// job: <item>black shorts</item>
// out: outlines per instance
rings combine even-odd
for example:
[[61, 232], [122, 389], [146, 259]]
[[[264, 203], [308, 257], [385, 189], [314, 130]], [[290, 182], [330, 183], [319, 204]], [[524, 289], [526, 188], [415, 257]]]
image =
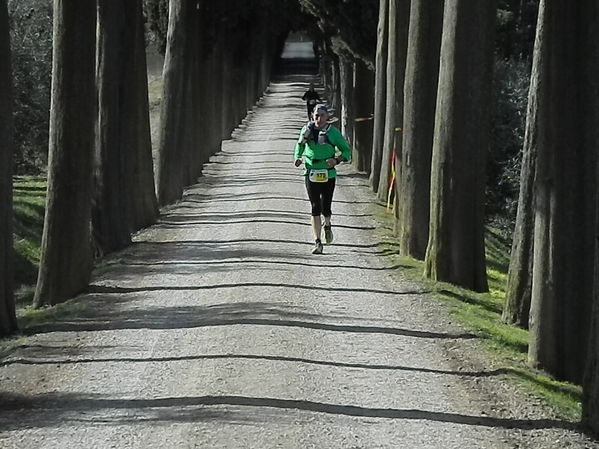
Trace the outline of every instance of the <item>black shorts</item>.
[[319, 183], [311, 182], [308, 175], [306, 175], [305, 180], [307, 192], [311, 203], [311, 216], [318, 216], [323, 215], [326, 217], [331, 217], [332, 213], [331, 208], [336, 178], [331, 178], [325, 183]]

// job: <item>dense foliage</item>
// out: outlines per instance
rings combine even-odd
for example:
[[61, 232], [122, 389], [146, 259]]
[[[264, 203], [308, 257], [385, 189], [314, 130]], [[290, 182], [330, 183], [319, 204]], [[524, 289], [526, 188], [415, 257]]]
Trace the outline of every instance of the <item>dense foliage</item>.
[[492, 144], [487, 166], [486, 212], [488, 218], [495, 226], [507, 231], [512, 229], [516, 215], [519, 191], [520, 171], [525, 128], [530, 69], [530, 62], [514, 59], [497, 59], [495, 67], [495, 108], [493, 117]]
[[520, 176], [520, 167], [524, 137], [532, 56], [534, 45], [537, 15], [539, 0], [501, 0], [499, 4], [497, 19], [496, 55], [495, 74], [495, 108], [493, 116], [492, 146], [487, 168], [486, 208], [487, 216], [494, 226], [501, 228], [509, 234], [514, 225], [517, 210]]
[[8, 0], [10, 20], [13, 71], [15, 102], [16, 149], [15, 160], [15, 169], [18, 174], [28, 173], [29, 174], [41, 172], [45, 169], [47, 157], [50, 99], [52, 48], [52, 0]]

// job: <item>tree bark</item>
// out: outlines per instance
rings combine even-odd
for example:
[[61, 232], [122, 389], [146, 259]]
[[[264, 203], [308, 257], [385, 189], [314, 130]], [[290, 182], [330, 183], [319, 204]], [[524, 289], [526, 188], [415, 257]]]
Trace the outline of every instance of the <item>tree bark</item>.
[[92, 0], [80, 0], [76, 1], [54, 0], [54, 39], [52, 87], [52, 101], [50, 121], [50, 137], [47, 202], [42, 241], [40, 268], [34, 302], [36, 306], [59, 303], [77, 294], [88, 285], [92, 266], [92, 257], [90, 229], [91, 213], [91, 186], [95, 115], [96, 110], [95, 75], [96, 2]]
[[135, 0], [136, 10], [131, 9], [132, 21], [135, 25], [136, 34], [134, 38], [136, 46], [129, 67], [136, 77], [131, 81], [134, 88], [131, 104], [134, 109], [132, 113], [135, 127], [133, 136], [135, 140], [132, 146], [134, 151], [128, 153], [132, 159], [132, 179], [129, 198], [131, 209], [129, 229], [132, 233], [154, 223], [158, 214], [158, 210], [152, 153], [151, 130], [149, 110], [148, 85], [146, 51], [145, 35], [143, 11], [143, 3], [139, 0]]
[[185, 92], [184, 115], [183, 119], [185, 132], [183, 143], [184, 157], [184, 165], [182, 173], [183, 187], [196, 183], [202, 167], [202, 158], [201, 154], [203, 149], [201, 144], [203, 123], [200, 119], [201, 113], [202, 91], [206, 88], [201, 83], [200, 60], [201, 54], [199, 42], [200, 37], [199, 16], [196, 6], [197, 0], [191, 3], [186, 19], [186, 29], [189, 30], [186, 39], [187, 52], [185, 74]]
[[520, 188], [517, 214], [512, 244], [506, 292], [506, 298], [502, 318], [505, 323], [515, 325], [527, 329], [529, 324], [532, 289], [532, 278], [534, 245], [534, 179], [536, 175], [536, 165], [538, 138], [538, 127], [537, 112], [539, 104], [540, 88], [540, 67], [539, 62], [545, 60], [546, 56], [541, 55], [542, 48], [544, 26], [538, 26], [535, 44], [536, 61], [533, 67], [529, 92], [526, 128], [520, 179]]
[[400, 162], [402, 174], [398, 184], [398, 202], [401, 206], [400, 210], [398, 236], [401, 254], [419, 259], [424, 259], [427, 244], [430, 212], [430, 185], [431, 163], [439, 69], [440, 48], [443, 19], [444, 0], [412, 0], [410, 18], [404, 98], [404, 117], [402, 155]]
[[218, 51], [212, 51], [208, 56], [207, 60], [205, 77], [208, 81], [207, 85], [211, 87], [206, 92], [205, 101], [206, 101], [204, 113], [213, 118], [218, 123], [211, 122], [207, 132], [210, 140], [211, 154], [217, 153], [221, 148], [222, 140], [220, 131], [221, 127], [218, 121], [222, 118], [221, 109], [222, 105], [217, 101], [221, 97], [222, 81], [219, 70], [220, 64]]
[[10, 39], [7, 5], [6, 0], [0, 0], [0, 62], [0, 111], [0, 153], [0, 336], [8, 335], [14, 332], [17, 328], [13, 290], [13, 237], [12, 224], [13, 220], [12, 183], [12, 175], [14, 144], [14, 130]]
[[184, 15], [186, 0], [174, 0], [169, 3], [169, 16], [165, 58], [163, 73], [163, 96], [161, 105], [160, 134], [156, 172], [157, 193], [159, 205], [166, 205], [178, 199], [182, 193], [182, 184], [179, 179], [181, 172], [182, 146], [181, 123], [183, 114], [181, 108], [184, 97], [185, 61], [185, 36]]
[[231, 98], [231, 90], [233, 89], [234, 81], [232, 67], [235, 63], [233, 59], [231, 50], [232, 44], [232, 38], [230, 34], [227, 30], [223, 29], [221, 37], [222, 41], [221, 61], [222, 61], [221, 73], [223, 86], [221, 101], [222, 105], [222, 134], [221, 136], [223, 140], [229, 139], [233, 130], [234, 114]]
[[186, 129], [186, 109], [188, 98], [186, 88], [187, 75], [191, 56], [189, 52], [189, 38], [192, 32], [188, 27], [188, 17], [191, 6], [191, 0], [172, 0], [169, 5], [169, 21], [165, 59], [163, 74], [163, 92], [160, 123], [161, 127], [156, 178], [157, 182], [158, 204], [164, 205], [174, 202], [181, 197], [184, 185], [183, 175], [186, 151], [185, 145], [188, 129]]
[[561, 379], [581, 384], [586, 361], [593, 299], [594, 256], [588, 245], [594, 240], [595, 198], [588, 192], [596, 192], [596, 150], [599, 140], [597, 136], [597, 94], [596, 72], [597, 66], [596, 41], [590, 42], [589, 37], [598, 27], [596, 2], [584, 0], [575, 3], [564, 0], [546, 0], [541, 3], [539, 26], [543, 27], [541, 49], [535, 55], [535, 68], [540, 71], [539, 78], [540, 90], [537, 114], [538, 127], [537, 174], [535, 180], [535, 214], [532, 301], [530, 313], [530, 330], [529, 363]]
[[332, 99], [332, 104], [336, 118], [341, 118], [342, 101], [341, 96], [341, 67], [340, 58], [335, 54], [333, 54], [332, 59], [333, 77], [332, 75], [333, 82], [332, 89], [330, 95]]
[[372, 189], [376, 193], [378, 189], [385, 131], [386, 91], [387, 81], [386, 73], [388, 49], [388, 10], [389, 0], [379, 0], [380, 4], [379, 11], [379, 18], [377, 30], [377, 44], [375, 66], [375, 84], [374, 107], [373, 140], [371, 155], [370, 172], [369, 182]]
[[130, 243], [130, 234], [154, 222], [157, 212], [151, 146], [144, 30], [141, 0], [98, 0], [98, 48], [97, 52], [98, 102], [99, 110], [96, 137], [96, 152], [94, 172], [95, 187], [92, 214], [92, 227], [97, 251], [104, 254], [123, 248]]
[[431, 212], [428, 243], [425, 260], [425, 275], [435, 280], [445, 281], [480, 292], [488, 290], [485, 262], [484, 229], [484, 199], [485, 181], [484, 177], [486, 153], [489, 145], [489, 125], [493, 59], [493, 40], [495, 25], [496, 1], [462, 0], [446, 0], [445, 6], [438, 94], [437, 101], [431, 175]]
[[410, 0], [389, 0], [389, 18], [387, 74], [385, 126], [377, 196], [380, 201], [385, 201], [390, 187], [391, 175], [391, 161], [393, 152], [401, 157], [401, 134], [403, 127], [403, 95], [405, 75], [407, 43], [410, 8]]
[[97, 59], [98, 108], [94, 173], [94, 185], [92, 215], [92, 226], [96, 250], [102, 254], [109, 253], [127, 246], [130, 242], [128, 189], [129, 177], [126, 153], [131, 150], [129, 146], [131, 142], [126, 138], [132, 124], [125, 112], [127, 108], [125, 96], [129, 93], [132, 86], [124, 86], [128, 74], [125, 63], [132, 57], [132, 47], [131, 34], [125, 35], [132, 25], [126, 21], [126, 0], [98, 0], [98, 36]]
[[[354, 91], [354, 98], [355, 112], [358, 118], [368, 118], [373, 114], [374, 100], [374, 72], [368, 69], [364, 63], [360, 61], [356, 61], [356, 71]], [[370, 173], [370, 169], [373, 133], [373, 119], [354, 123], [354, 129], [353, 164], [357, 170]]]
[[355, 115], [353, 111], [353, 76], [354, 78], [353, 62], [351, 62], [346, 58], [340, 57], [340, 78], [341, 108], [340, 110], [341, 114], [341, 129], [342, 133], [348, 142], [353, 142], [353, 122]]
[[[586, 369], [583, 384], [582, 421], [594, 434], [599, 434], [599, 302], [596, 298], [599, 298], [599, 189], [596, 184], [594, 193], [595, 201], [594, 254], [594, 276], [591, 321], [589, 332], [590, 336], [587, 351]], [[596, 75], [599, 68], [599, 8], [596, 2], [585, 2], [586, 9], [584, 17], [587, 17], [587, 26], [584, 30], [584, 38], [587, 48], [588, 65], [586, 66], [584, 79], [590, 99], [590, 110], [592, 116], [588, 118], [584, 132], [587, 141], [597, 146], [599, 139], [599, 132], [596, 125], [599, 120], [599, 81]], [[599, 180], [599, 161], [595, 160], [595, 181]]]

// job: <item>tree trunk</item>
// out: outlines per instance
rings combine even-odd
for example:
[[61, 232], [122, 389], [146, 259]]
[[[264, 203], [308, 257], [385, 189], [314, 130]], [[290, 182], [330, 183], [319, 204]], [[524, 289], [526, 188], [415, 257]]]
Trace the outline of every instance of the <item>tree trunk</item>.
[[92, 225], [96, 247], [103, 255], [122, 248], [130, 244], [130, 234], [153, 222], [157, 214], [151, 147], [146, 61], [141, 0], [98, 0], [98, 104], [99, 108], [96, 138], [95, 182], [94, 201], [92, 212]]
[[400, 211], [398, 236], [401, 254], [424, 260], [428, 238], [430, 203], [430, 175], [438, 80], [439, 76], [439, 64], [444, 0], [412, 0], [410, 18], [404, 100], [404, 116], [402, 157], [400, 161], [402, 174], [398, 186], [398, 202], [401, 206]]
[[[220, 92], [222, 88], [222, 82], [218, 68], [220, 65], [218, 51], [212, 51], [208, 56], [204, 74], [206, 85], [210, 87], [205, 90], [205, 98], [204, 113], [218, 121], [221, 116], [220, 108], [222, 107], [217, 100], [221, 96]], [[215, 123], [211, 120], [207, 132], [210, 143], [210, 155], [215, 154], [220, 151], [222, 142], [220, 130], [221, 128], [219, 123]]]
[[0, 0], [0, 58], [3, 62], [0, 66], [0, 136], [3, 136], [0, 140], [0, 336], [9, 335], [17, 329], [17, 324], [13, 291], [13, 238], [12, 223], [13, 219], [12, 186], [12, 174], [14, 143], [14, 130], [10, 41], [8, 15], [6, 0]]
[[594, 256], [588, 245], [594, 241], [595, 199], [588, 193], [596, 191], [596, 150], [599, 140], [597, 136], [597, 83], [595, 79], [597, 66], [596, 41], [590, 42], [589, 37], [598, 26], [596, 1], [588, 0], [573, 2], [562, 0], [546, 0], [541, 3], [539, 26], [543, 27], [540, 48], [535, 55], [535, 70], [539, 71], [537, 170], [535, 181], [535, 215], [532, 296], [530, 315], [529, 362], [560, 379], [581, 383], [586, 362], [593, 297]]
[[535, 47], [536, 61], [532, 71], [528, 102], [527, 120], [520, 180], [520, 188], [517, 214], [512, 244], [506, 292], [506, 298], [502, 318], [505, 323], [528, 329], [532, 290], [532, 285], [534, 226], [534, 182], [536, 167], [538, 136], [538, 129], [537, 112], [541, 93], [539, 81], [540, 69], [539, 62], [544, 60], [546, 56], [541, 56], [544, 26], [538, 26]]
[[91, 213], [91, 187], [96, 103], [95, 80], [96, 1], [91, 0], [80, 0], [76, 1], [54, 0], [54, 18], [52, 100], [50, 120], [50, 137], [47, 203], [41, 249], [40, 268], [34, 302], [37, 307], [48, 304], [57, 304], [77, 294], [88, 285], [92, 266], [92, 257], [90, 229]]
[[375, 193], [378, 191], [385, 130], [386, 92], [387, 79], [386, 74], [388, 47], [388, 10], [389, 0], [379, 0], [380, 4], [379, 11], [379, 18], [377, 30], [377, 44], [375, 66], [375, 84], [374, 107], [373, 139], [371, 155], [369, 184]]
[[353, 74], [354, 76], [353, 63], [348, 60], [348, 59], [340, 57], [340, 78], [341, 108], [340, 110], [341, 114], [341, 129], [342, 133], [348, 142], [353, 142], [353, 121], [355, 116], [353, 110]]
[[407, 44], [410, 8], [410, 0], [389, 0], [389, 26], [387, 72], [385, 127], [377, 195], [380, 201], [385, 201], [390, 187], [391, 177], [391, 162], [393, 151], [397, 155], [401, 155], [401, 135], [403, 124], [403, 95], [405, 75]]
[[[374, 72], [368, 69], [362, 61], [356, 61], [356, 71], [354, 91], [354, 98], [355, 112], [358, 118], [368, 118], [373, 114], [374, 100]], [[354, 137], [353, 154], [352, 158], [355, 168], [360, 171], [370, 172], [373, 132], [373, 119], [360, 121], [354, 124]]]
[[493, 48], [496, 7], [495, 1], [463, 0], [446, 0], [445, 5], [439, 80], [431, 174], [431, 212], [428, 243], [425, 260], [425, 275], [435, 280], [445, 281], [480, 292], [488, 290], [485, 262], [484, 221], [485, 159], [489, 144], [489, 124], [493, 61]]
[[135, 150], [127, 154], [131, 156], [132, 173], [131, 186], [129, 198], [131, 208], [129, 229], [132, 233], [154, 223], [158, 214], [158, 210], [152, 153], [151, 130], [149, 111], [148, 84], [144, 22], [142, 1], [135, 0], [136, 10], [130, 9], [134, 16], [132, 20], [135, 24], [136, 34], [134, 38], [136, 46], [129, 67], [136, 77], [132, 79], [133, 90], [131, 105], [134, 109], [132, 113], [133, 117], [134, 131], [133, 137], [135, 140], [131, 147]]
[[191, 8], [186, 17], [186, 29], [189, 30], [186, 42], [187, 51], [184, 86], [185, 90], [184, 117], [183, 117], [185, 132], [183, 144], [184, 154], [184, 165], [182, 173], [183, 187], [196, 183], [201, 170], [202, 132], [203, 123], [200, 119], [202, 111], [201, 112], [202, 90], [206, 87], [201, 84], [200, 67], [200, 59], [201, 55], [199, 42], [200, 36], [199, 15], [195, 5], [197, 1], [191, 3]]
[[341, 115], [342, 102], [341, 95], [341, 66], [340, 59], [337, 55], [333, 54], [332, 58], [333, 76], [333, 84], [330, 96], [332, 99], [332, 104], [334, 111], [335, 116], [340, 119]]
[[126, 22], [126, 0], [98, 0], [98, 36], [97, 59], [98, 108], [94, 174], [94, 200], [92, 210], [92, 224], [94, 239], [97, 251], [104, 254], [123, 248], [130, 243], [128, 189], [129, 177], [126, 152], [131, 151], [131, 142], [126, 138], [132, 124], [126, 113], [127, 108], [125, 96], [131, 92], [131, 86], [124, 86], [127, 73], [126, 61], [131, 59], [134, 46], [130, 32], [131, 24]]
[[[594, 242], [594, 278], [591, 323], [589, 331], [590, 338], [588, 344], [586, 370], [583, 385], [582, 421], [594, 434], [599, 434], [599, 302], [596, 298], [599, 298], [599, 188], [595, 185], [595, 211]], [[584, 31], [585, 42], [588, 47], [588, 63], [586, 67], [584, 80], [587, 84], [590, 97], [591, 116], [587, 122], [584, 132], [587, 141], [596, 146], [599, 141], [599, 133], [596, 125], [599, 121], [599, 81], [596, 75], [599, 68], [599, 10], [597, 3], [592, 1], [586, 3], [585, 16], [588, 20], [587, 27]], [[595, 179], [599, 181], [599, 161], [595, 161]]]
[[[534, 237], [534, 193], [533, 189], [535, 172], [536, 156], [536, 130], [527, 125], [527, 137], [526, 137], [520, 177], [520, 189], [516, 222], [513, 237], [506, 291], [506, 296], [502, 319], [505, 323], [528, 329], [529, 316], [531, 303], [533, 259], [534, 249], [533, 245]], [[535, 113], [529, 107], [528, 120], [535, 121]], [[534, 101], [532, 90], [528, 102]]]
[[187, 73], [192, 55], [189, 54], [189, 37], [193, 31], [188, 29], [189, 15], [191, 8], [192, 0], [171, 0], [169, 8], [169, 22], [165, 60], [163, 74], [163, 92], [161, 112], [161, 126], [157, 172], [157, 181], [158, 201], [161, 206], [174, 202], [181, 197], [184, 185], [183, 175], [186, 151], [185, 146], [187, 139], [186, 118], [188, 94], [186, 87]]

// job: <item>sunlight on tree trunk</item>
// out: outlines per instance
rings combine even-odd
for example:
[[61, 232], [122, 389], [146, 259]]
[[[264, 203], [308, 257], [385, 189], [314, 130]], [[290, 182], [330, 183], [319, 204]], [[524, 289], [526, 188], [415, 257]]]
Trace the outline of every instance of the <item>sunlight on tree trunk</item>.
[[401, 163], [401, 177], [398, 184], [398, 202], [401, 206], [400, 210], [398, 239], [400, 244], [400, 254], [420, 259], [424, 259], [428, 237], [430, 202], [430, 181], [433, 135], [434, 131], [436, 98], [439, 70], [440, 45], [443, 19], [443, 0], [412, 0], [408, 45], [405, 91], [403, 139]]
[[489, 105], [491, 97], [495, 19], [495, 1], [463, 0], [446, 0], [445, 7], [440, 68], [431, 174], [431, 203], [429, 237], [425, 260], [425, 275], [435, 280], [445, 281], [480, 292], [488, 290], [485, 260], [484, 231], [484, 209], [485, 163], [490, 137], [490, 110]]

